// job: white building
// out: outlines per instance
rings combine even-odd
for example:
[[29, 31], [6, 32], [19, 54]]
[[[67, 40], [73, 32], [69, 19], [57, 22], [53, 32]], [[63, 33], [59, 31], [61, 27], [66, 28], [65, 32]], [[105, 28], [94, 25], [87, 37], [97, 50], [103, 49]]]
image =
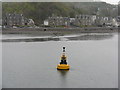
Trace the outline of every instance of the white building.
[[115, 18], [113, 18], [112, 22], [112, 26], [118, 27], [119, 25], [119, 24]]
[[28, 21], [28, 25], [34, 26], [33, 25], [35, 24], [33, 20], [34, 19], [29, 19]]
[[44, 25], [46, 26], [50, 25], [49, 24], [48, 20], [44, 20]]

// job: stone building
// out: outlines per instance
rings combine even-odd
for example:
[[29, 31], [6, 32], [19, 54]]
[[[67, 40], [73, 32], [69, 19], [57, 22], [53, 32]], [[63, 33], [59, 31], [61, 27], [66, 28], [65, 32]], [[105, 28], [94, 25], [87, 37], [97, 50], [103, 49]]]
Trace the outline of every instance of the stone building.
[[105, 17], [93, 15], [76, 15], [75, 18], [63, 17], [54, 16], [50, 17], [46, 20], [44, 21], [44, 25], [53, 26], [53, 27], [62, 26], [71, 26], [72, 27], [74, 26], [77, 27], [75, 26], [79, 27], [94, 26], [102, 26], [100, 27], [105, 26], [110, 26], [111, 25], [112, 27], [113, 22], [115, 24], [116, 23], [113, 19], [112, 17]]
[[48, 25], [51, 26], [55, 27], [60, 26], [69, 26], [70, 24], [70, 18], [68, 17], [63, 17], [54, 16], [50, 17], [46, 20], [43, 22], [48, 21]]
[[70, 18], [70, 26], [75, 26], [75, 20], [76, 22], [75, 18]]
[[33, 20], [29, 19], [27, 19], [27, 18], [22, 15], [24, 14], [15, 14], [17, 13], [12, 14], [8, 13], [10, 14], [5, 14], [2, 19], [2, 22], [3, 26], [9, 27], [18, 26], [22, 26], [32, 24], [34, 24]]
[[94, 15], [77, 15], [75, 16], [75, 20], [74, 24], [77, 26], [89, 26], [94, 25], [96, 18], [96, 16]]
[[97, 16], [95, 21], [95, 25], [98, 26], [105, 26], [110, 25], [108, 26], [112, 25], [113, 19], [112, 17], [103, 17]]
[[117, 22], [119, 28], [120, 26], [120, 16], [118, 16], [117, 18], [116, 16], [116, 20]]

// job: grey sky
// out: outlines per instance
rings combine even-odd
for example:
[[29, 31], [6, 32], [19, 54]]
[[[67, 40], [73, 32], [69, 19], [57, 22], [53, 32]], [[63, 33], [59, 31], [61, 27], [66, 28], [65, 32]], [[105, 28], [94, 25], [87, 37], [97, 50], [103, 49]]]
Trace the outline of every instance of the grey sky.
[[118, 3], [120, 0], [0, 0], [0, 1], [7, 2], [30, 2], [28, 1], [37, 2], [62, 2], [60, 1], [65, 2], [87, 2], [92, 1], [90, 2], [95, 1], [104, 1], [111, 4], [118, 4]]
[[109, 3], [114, 4], [118, 4], [118, 3], [120, 0], [101, 0], [106, 2]]

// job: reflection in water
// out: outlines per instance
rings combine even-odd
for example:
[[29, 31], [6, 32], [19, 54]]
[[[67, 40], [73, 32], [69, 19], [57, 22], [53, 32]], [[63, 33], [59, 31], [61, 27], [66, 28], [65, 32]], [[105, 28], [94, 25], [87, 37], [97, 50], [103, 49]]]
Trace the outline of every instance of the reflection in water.
[[66, 80], [67, 82], [66, 77], [67, 79], [67, 75], [69, 71], [70, 70], [57, 70], [60, 75], [61, 85], [61, 87], [66, 87], [67, 85], [65, 84], [67, 84]]
[[2, 42], [38, 42], [53, 41], [69, 41], [73, 40], [71, 41], [82, 40], [100, 40], [109, 39], [113, 37], [115, 35], [112, 33], [93, 33], [95, 34], [89, 33], [85, 33], [83, 34], [79, 34], [68, 36], [58, 36], [44, 37], [40, 38], [42, 37], [39, 37], [35, 38], [37, 37], [24, 38], [20, 38], [14, 39], [16, 38], [12, 39], [14, 38], [9, 39], [8, 37], [8, 39], [4, 39], [3, 37]]
[[66, 76], [69, 71], [70, 70], [57, 70], [60, 74], [62, 77], [66, 77]]

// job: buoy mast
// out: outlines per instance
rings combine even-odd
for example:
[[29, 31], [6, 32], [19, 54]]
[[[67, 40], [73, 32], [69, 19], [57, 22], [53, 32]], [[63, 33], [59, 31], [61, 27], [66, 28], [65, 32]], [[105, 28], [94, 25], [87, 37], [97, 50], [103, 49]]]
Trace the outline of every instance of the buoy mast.
[[65, 47], [63, 47], [63, 52], [61, 58], [61, 60], [60, 64], [67, 64], [66, 60], [67, 58], [65, 55]]

